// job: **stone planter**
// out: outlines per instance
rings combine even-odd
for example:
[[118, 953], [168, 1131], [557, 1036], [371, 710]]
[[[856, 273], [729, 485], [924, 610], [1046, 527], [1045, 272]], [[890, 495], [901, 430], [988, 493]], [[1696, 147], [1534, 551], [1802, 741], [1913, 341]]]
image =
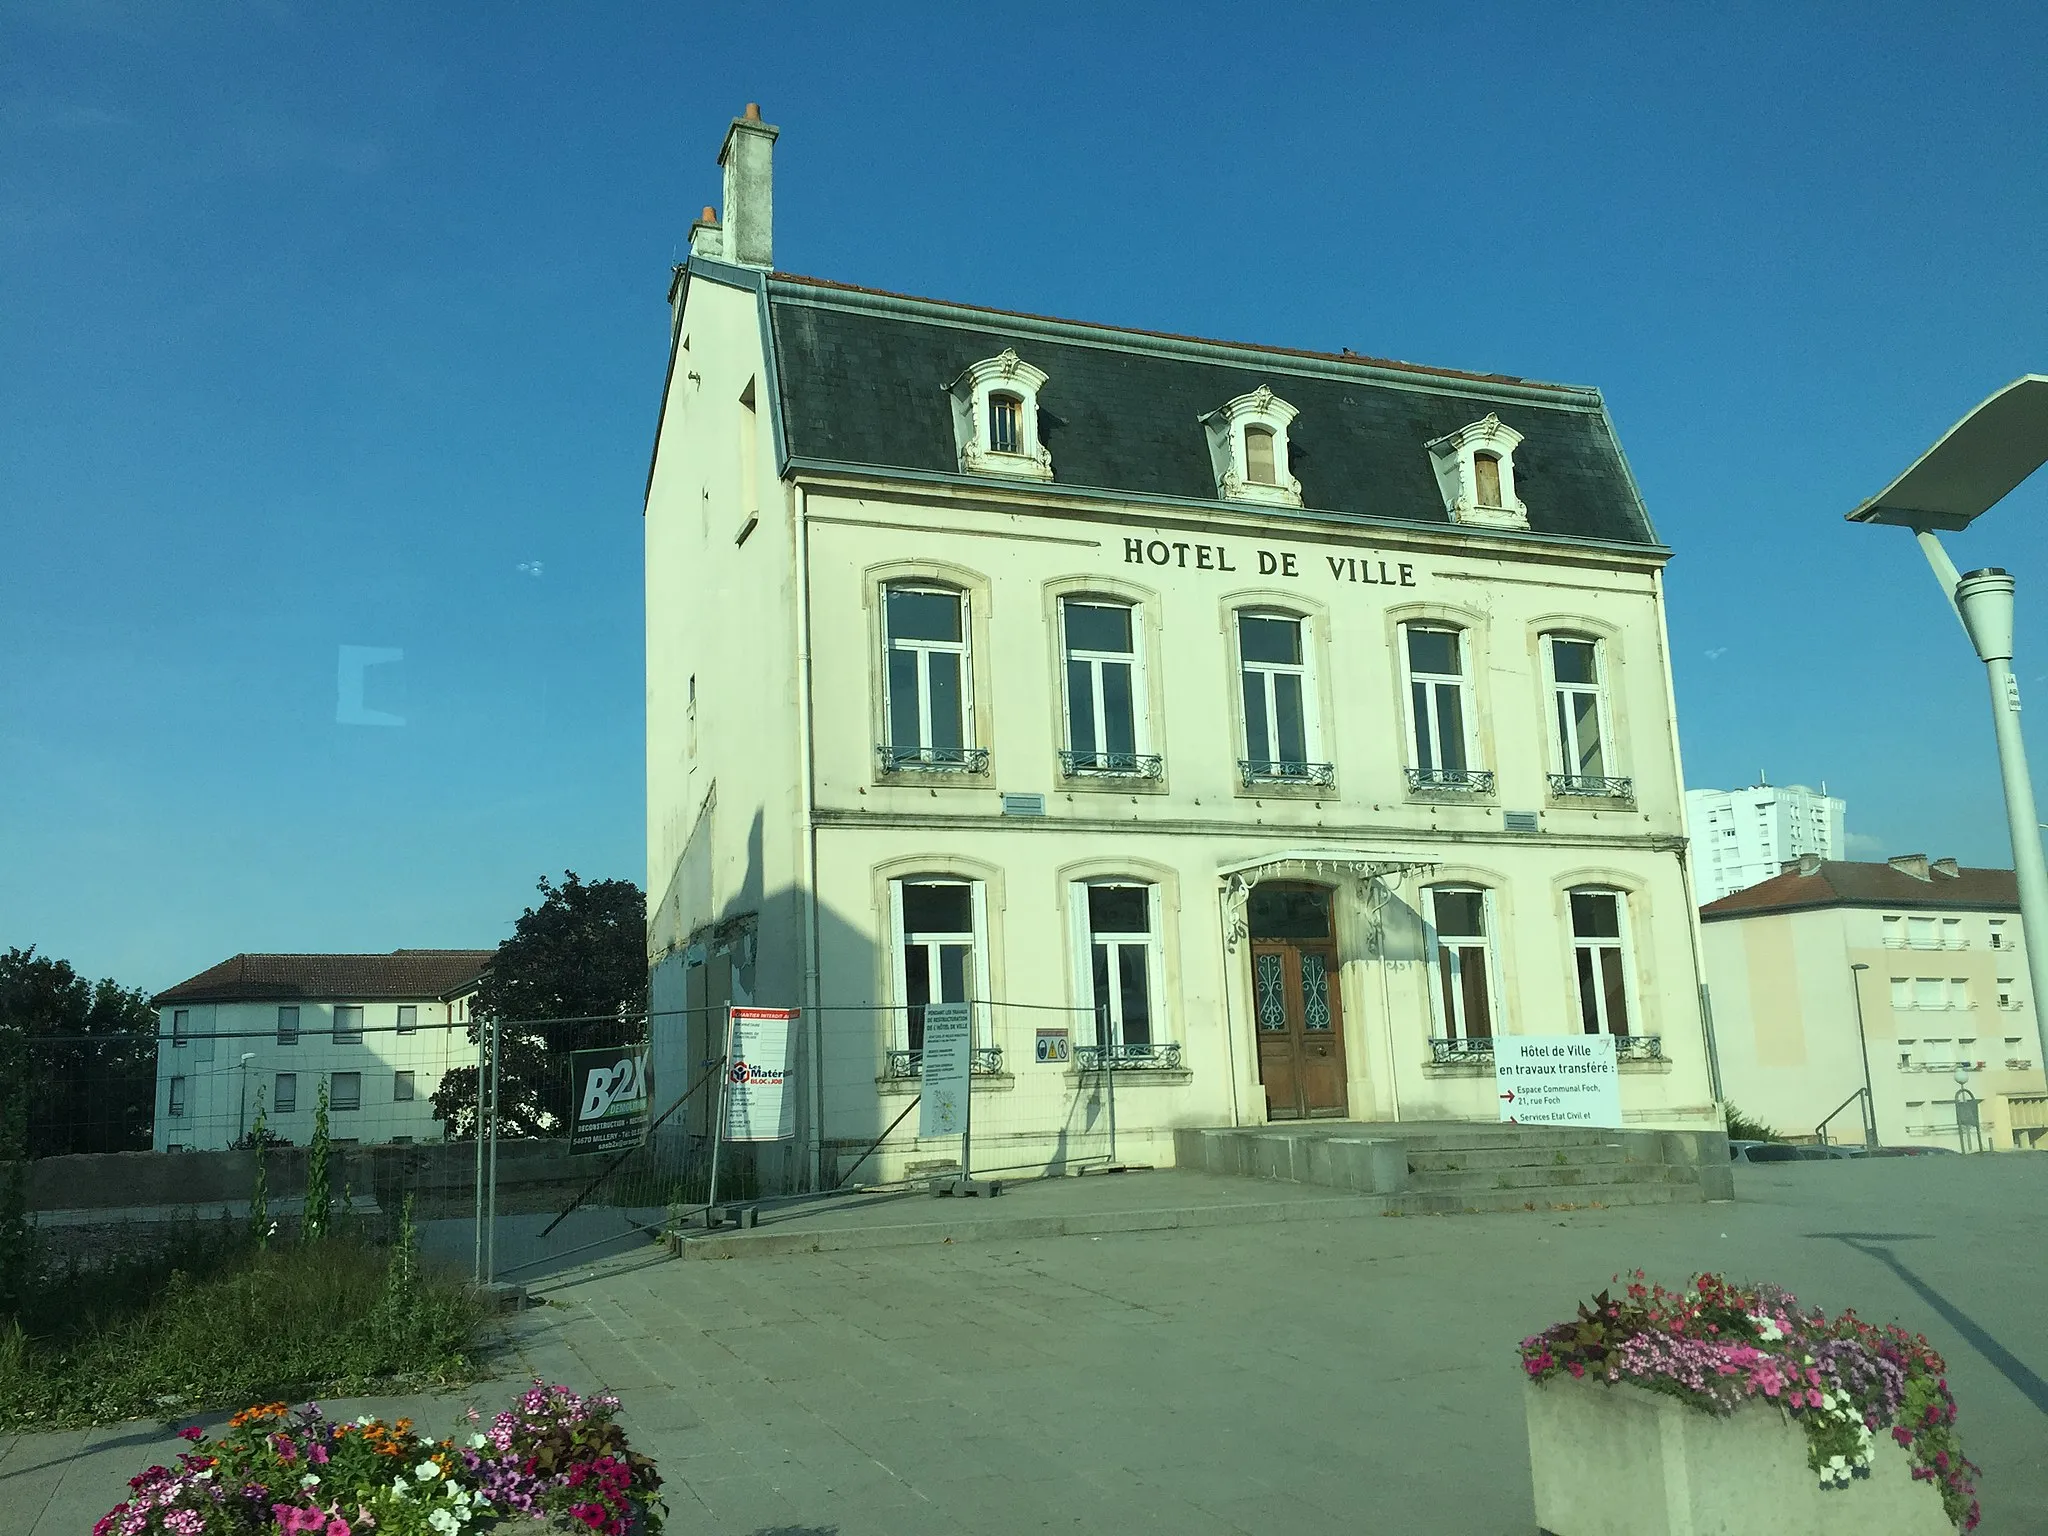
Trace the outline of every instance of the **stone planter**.
[[1808, 1465], [1805, 1431], [1773, 1406], [1746, 1407], [1725, 1418], [1699, 1411], [1669, 1396], [1632, 1386], [1555, 1377], [1547, 1383], [1524, 1382], [1525, 1408], [1538, 1527], [1547, 1536], [1752, 1536], [1777, 1530], [1808, 1536], [1955, 1536], [1935, 1483], [1912, 1481], [1909, 1453], [1880, 1431], [1870, 1477], [1824, 1491]]

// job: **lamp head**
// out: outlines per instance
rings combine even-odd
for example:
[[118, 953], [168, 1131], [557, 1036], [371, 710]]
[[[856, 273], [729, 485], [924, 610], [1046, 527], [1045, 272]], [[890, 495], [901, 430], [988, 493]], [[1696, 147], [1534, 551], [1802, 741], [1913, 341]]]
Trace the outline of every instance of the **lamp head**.
[[2001, 389], [1969, 413], [1890, 485], [1846, 516], [1851, 521], [1904, 526], [1918, 531], [1961, 530], [2011, 492], [2048, 459], [2048, 375], [2028, 374]]

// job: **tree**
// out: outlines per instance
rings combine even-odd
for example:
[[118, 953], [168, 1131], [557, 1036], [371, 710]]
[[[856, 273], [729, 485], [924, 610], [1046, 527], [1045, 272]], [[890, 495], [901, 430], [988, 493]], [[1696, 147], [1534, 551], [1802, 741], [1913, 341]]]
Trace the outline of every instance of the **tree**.
[[[568, 1051], [611, 1046], [641, 1038], [647, 992], [644, 893], [628, 879], [585, 883], [571, 870], [559, 886], [543, 876], [536, 885], [543, 899], [518, 918], [513, 936], [500, 945], [473, 1003], [469, 1039], [474, 1044], [493, 1020], [499, 1021], [499, 1116], [504, 1134], [533, 1136], [562, 1135], [569, 1113]], [[476, 1133], [477, 1073], [473, 1064], [447, 1072], [433, 1098], [435, 1114], [457, 1138]]]
[[0, 959], [0, 1033], [26, 1092], [26, 1124], [21, 1143], [30, 1159], [72, 1153], [149, 1149], [151, 1142], [156, 1085], [157, 1016], [146, 994], [108, 979], [90, 983], [66, 962], [37, 955], [33, 948], [10, 948]]

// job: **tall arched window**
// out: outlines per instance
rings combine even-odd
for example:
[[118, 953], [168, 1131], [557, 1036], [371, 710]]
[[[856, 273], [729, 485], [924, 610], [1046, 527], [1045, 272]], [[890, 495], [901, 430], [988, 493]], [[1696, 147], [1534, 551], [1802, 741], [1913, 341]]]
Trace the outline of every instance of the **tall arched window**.
[[1569, 891], [1575, 976], [1582, 1032], [1626, 1036], [1632, 1034], [1628, 976], [1628, 914], [1625, 894], [1616, 890], [1585, 888]]
[[885, 769], [977, 770], [985, 766], [985, 755], [973, 751], [968, 610], [966, 594], [953, 589], [895, 582], [884, 589], [886, 742], [881, 751]]
[[1246, 784], [1262, 781], [1333, 782], [1331, 765], [1317, 761], [1320, 745], [1315, 712], [1308, 619], [1290, 614], [1243, 610], [1237, 615], [1245, 752], [1240, 771]]
[[1443, 1039], [1454, 1041], [1488, 1041], [1497, 1032], [1490, 893], [1480, 887], [1447, 885], [1428, 888], [1427, 928], [1434, 1012]]
[[1493, 787], [1493, 774], [1477, 766], [1472, 759], [1473, 712], [1470, 706], [1469, 649], [1467, 632], [1446, 624], [1415, 622], [1403, 624], [1403, 659], [1408, 682], [1411, 752], [1409, 779], [1412, 789], [1488, 793]]
[[[934, 1003], [971, 1003], [983, 997], [985, 912], [983, 885], [978, 881], [954, 876], [936, 875], [899, 879], [890, 884], [898, 1003], [903, 1008], [901, 1046], [913, 1055], [922, 1051], [925, 1009]], [[984, 1033], [978, 1017], [973, 1025], [977, 1043]]]
[[1148, 753], [1148, 724], [1140, 610], [1136, 605], [1107, 598], [1071, 597], [1060, 600], [1067, 736], [1061, 764], [1068, 774], [1113, 774], [1158, 777], [1160, 759]]

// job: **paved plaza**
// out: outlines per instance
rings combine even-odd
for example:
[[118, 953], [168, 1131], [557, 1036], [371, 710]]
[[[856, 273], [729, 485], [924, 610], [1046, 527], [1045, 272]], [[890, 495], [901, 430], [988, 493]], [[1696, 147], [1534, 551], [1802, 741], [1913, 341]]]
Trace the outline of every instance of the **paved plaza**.
[[[628, 1255], [543, 1283], [546, 1303], [514, 1318], [498, 1384], [403, 1405], [427, 1430], [450, 1426], [461, 1402], [500, 1400], [528, 1373], [620, 1392], [635, 1439], [661, 1462], [676, 1536], [925, 1536], [1066, 1531], [1286, 1536], [1391, 1532], [1534, 1533], [1514, 1344], [1629, 1266], [1675, 1281], [1702, 1267], [1784, 1282], [1808, 1302], [1909, 1322], [1948, 1355], [1968, 1450], [1982, 1465], [1986, 1533], [2048, 1532], [2048, 1319], [2041, 1262], [2048, 1160], [2008, 1156], [1741, 1167], [1736, 1203], [1432, 1218], [1370, 1216], [1326, 1192], [1172, 1172], [1022, 1187], [993, 1202], [875, 1201], [864, 1219], [905, 1229], [894, 1244], [703, 1260]], [[131, 1424], [75, 1434], [18, 1437], [0, 1448], [0, 1531], [48, 1536], [87, 1532], [133, 1471], [170, 1451], [169, 1426]], [[1209, 1213], [1127, 1232], [1112, 1218], [1164, 1210]], [[1073, 1236], [996, 1236], [1026, 1219], [1061, 1222]], [[825, 1224], [842, 1231], [863, 1219], [850, 1205]]]

